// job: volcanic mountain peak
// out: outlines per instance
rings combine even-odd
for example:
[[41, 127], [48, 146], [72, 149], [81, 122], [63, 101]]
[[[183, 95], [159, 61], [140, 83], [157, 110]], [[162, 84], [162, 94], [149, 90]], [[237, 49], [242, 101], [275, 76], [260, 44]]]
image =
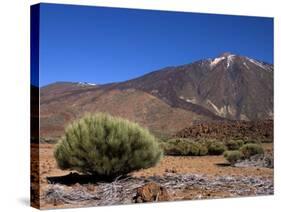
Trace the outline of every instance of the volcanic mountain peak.
[[219, 57], [214, 59], [213, 59], [210, 64], [211, 67], [213, 68], [214, 67], [223, 60], [226, 58], [224, 57]]
[[172, 106], [203, 113], [209, 117], [208, 111], [219, 117], [238, 120], [253, 120], [273, 117], [273, 111], [272, 107], [273, 101], [272, 96], [273, 72], [273, 66], [269, 64], [242, 56], [230, 53], [222, 53], [218, 58], [201, 60], [190, 64], [156, 71], [138, 78], [121, 83], [118, 87], [126, 88], [133, 87], [144, 91], [156, 96]]
[[[220, 64], [225, 67], [222, 69], [226, 71], [229, 70], [234, 70], [231, 68], [234, 64], [243, 65], [245, 68], [245, 70], [256, 70], [273, 71], [273, 65], [254, 59], [244, 56], [237, 55], [229, 52], [226, 52], [219, 55], [219, 56], [213, 59], [209, 59], [205, 61], [208, 61], [211, 69], [212, 70], [218, 66]], [[255, 69], [254, 67], [255, 65]]]
[[213, 68], [221, 62], [224, 61], [226, 61], [226, 68], [228, 69], [233, 62], [235, 57], [236, 57], [236, 55], [229, 52], [225, 52], [221, 54], [218, 57], [211, 60], [210, 59], [210, 64], [211, 68]]
[[249, 69], [247, 66], [248, 61], [249, 62], [265, 70], [272, 71], [273, 71], [273, 69], [272, 65], [261, 61], [244, 56], [237, 55], [230, 52], [224, 52], [217, 57], [211, 60], [213, 63], [216, 62], [218, 62], [217, 63], [222, 61], [225, 60], [227, 61], [227, 68], [233, 63], [236, 58], [240, 60], [237, 62], [243, 62], [241, 63], [246, 64], [245, 66]]
[[228, 55], [227, 58], [227, 70], [233, 62], [234, 60], [235, 55]]
[[[100, 85], [95, 85], [91, 83], [65, 83], [67, 82], [56, 83], [40, 88], [40, 107], [41, 119], [40, 117], [41, 130], [47, 134], [58, 135], [63, 132], [63, 128], [68, 123], [86, 112], [105, 112], [115, 115], [120, 116], [139, 123], [158, 133], [171, 133], [176, 132], [187, 125], [198, 121], [221, 120], [229, 119], [236, 120], [252, 120], [273, 119], [273, 65], [246, 57], [229, 53], [224, 53], [213, 59], [205, 59], [192, 63], [180, 66], [170, 67], [151, 72], [143, 76], [119, 83], [115, 83]], [[54, 126], [60, 126], [56, 132], [53, 131]]]
[[221, 57], [225, 57], [226, 58], [230, 56], [234, 56], [236, 55], [230, 52], [223, 52], [223, 53], [218, 56]]

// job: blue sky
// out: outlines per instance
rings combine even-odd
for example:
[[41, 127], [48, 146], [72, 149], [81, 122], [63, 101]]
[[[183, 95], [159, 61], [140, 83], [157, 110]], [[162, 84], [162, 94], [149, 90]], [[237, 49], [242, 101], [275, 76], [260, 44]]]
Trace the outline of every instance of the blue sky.
[[100, 84], [127, 80], [164, 67], [185, 64], [204, 58], [213, 58], [225, 51], [247, 56], [267, 62], [273, 63], [273, 19], [269, 18], [237, 16], [214, 15], [176, 12], [124, 9], [51, 4], [40, 4], [40, 87], [57, 81], [90, 82]]

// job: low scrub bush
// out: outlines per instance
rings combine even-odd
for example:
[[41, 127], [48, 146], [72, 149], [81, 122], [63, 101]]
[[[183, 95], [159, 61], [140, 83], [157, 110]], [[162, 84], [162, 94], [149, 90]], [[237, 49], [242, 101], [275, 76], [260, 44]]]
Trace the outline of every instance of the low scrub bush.
[[141, 127], [139, 125], [120, 118], [113, 117], [106, 114], [97, 114], [92, 116], [86, 116], [68, 126], [66, 129], [65, 134], [61, 139], [55, 148], [54, 155], [58, 165], [62, 169], [66, 169], [75, 170], [82, 173], [89, 174], [93, 174], [112, 177], [126, 174], [132, 171], [153, 166], [159, 161], [162, 155], [162, 151], [156, 139], [148, 130]]
[[244, 141], [242, 140], [230, 140], [225, 143], [225, 144], [228, 150], [239, 150], [242, 146], [244, 143]]
[[207, 155], [208, 151], [207, 147], [202, 144], [198, 143], [195, 142], [188, 139], [171, 139], [166, 142], [162, 144], [164, 151], [166, 155], [183, 156], [200, 156]]
[[224, 154], [222, 153], [226, 150], [226, 146], [221, 142], [213, 141], [212, 142], [208, 142], [208, 154], [211, 155], [219, 155]]
[[226, 151], [224, 152], [224, 156], [229, 163], [233, 166], [236, 162], [242, 158], [243, 156], [241, 152], [237, 150], [232, 150], [234, 151]]
[[254, 155], [261, 154], [265, 153], [264, 152], [264, 151], [261, 145], [252, 143], [248, 143], [250, 144], [246, 144], [241, 147], [240, 150], [244, 157], [245, 158], [249, 158]]
[[202, 156], [208, 155], [208, 149], [206, 145], [207, 144], [199, 144], [200, 148], [199, 149], [199, 155]]

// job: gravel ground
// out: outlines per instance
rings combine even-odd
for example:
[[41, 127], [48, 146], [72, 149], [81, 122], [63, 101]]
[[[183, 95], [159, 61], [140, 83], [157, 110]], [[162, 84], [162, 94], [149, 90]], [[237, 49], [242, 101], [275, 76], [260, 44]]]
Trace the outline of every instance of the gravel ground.
[[138, 188], [150, 182], [154, 182], [167, 189], [171, 201], [178, 200], [187, 200], [232, 197], [252, 196], [263, 195], [272, 195], [274, 192], [273, 180], [268, 178], [258, 177], [219, 176], [217, 177], [208, 177], [204, 175], [200, 175], [176, 174], [170, 173], [163, 176], [152, 176], [147, 178], [143, 177], [138, 178], [134, 177], [130, 177], [123, 179], [117, 179], [113, 182], [109, 183], [99, 183], [95, 185], [86, 184], [84, 185], [76, 184], [72, 186], [68, 186], [57, 184], [49, 185], [45, 191], [45, 201], [54, 207], [62, 204], [66, 207], [81, 206], [96, 206], [105, 205], [128, 204], [134, 203], [134, 197]]

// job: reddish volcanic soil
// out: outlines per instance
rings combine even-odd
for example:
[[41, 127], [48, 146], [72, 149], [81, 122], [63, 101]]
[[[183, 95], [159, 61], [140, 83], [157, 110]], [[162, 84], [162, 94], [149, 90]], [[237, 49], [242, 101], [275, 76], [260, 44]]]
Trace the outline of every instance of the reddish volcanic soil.
[[[161, 176], [166, 173], [189, 174], [196, 174], [205, 175], [210, 178], [218, 176], [254, 176], [254, 177], [258, 176], [270, 179], [274, 178], [273, 177], [273, 169], [256, 167], [238, 168], [237, 167], [223, 166], [226, 162], [223, 156], [214, 156], [192, 157], [183, 157], [165, 156], [160, 163], [156, 166], [148, 169], [142, 170], [137, 171], [132, 173], [132, 176], [137, 177]], [[57, 168], [55, 160], [53, 156], [54, 144], [40, 144], [40, 160], [39, 167], [40, 177], [40, 200], [41, 208], [54, 207], [54, 205], [47, 204], [44, 200], [43, 195], [44, 190], [46, 189], [48, 185], [46, 177], [61, 176], [66, 175], [70, 173], [70, 171], [63, 171]], [[180, 196], [186, 199], [191, 199], [192, 195], [198, 194], [199, 191], [200, 195], [202, 191], [194, 190], [194, 192], [192, 189], [185, 192], [176, 194], [173, 198], [175, 200], [180, 198]], [[265, 151], [272, 151], [272, 144], [263, 144]], [[212, 191], [217, 193], [216, 195], [224, 196], [222, 191]], [[32, 151], [36, 151], [36, 150], [34, 145]], [[55, 206], [60, 207], [62, 206]]]

